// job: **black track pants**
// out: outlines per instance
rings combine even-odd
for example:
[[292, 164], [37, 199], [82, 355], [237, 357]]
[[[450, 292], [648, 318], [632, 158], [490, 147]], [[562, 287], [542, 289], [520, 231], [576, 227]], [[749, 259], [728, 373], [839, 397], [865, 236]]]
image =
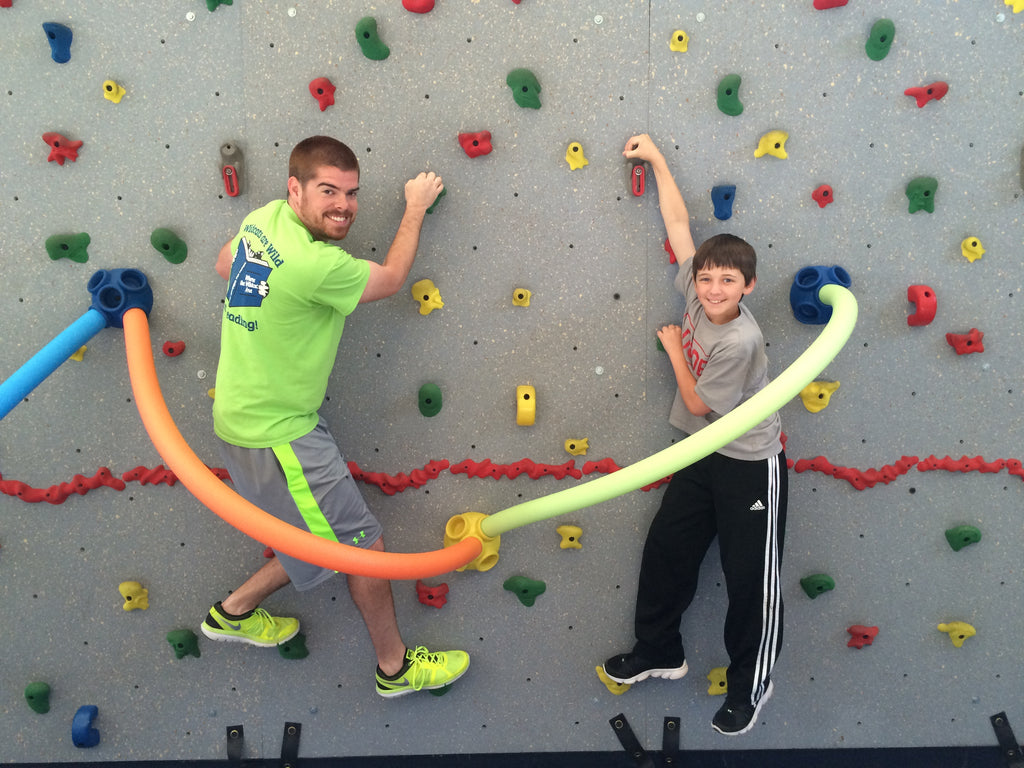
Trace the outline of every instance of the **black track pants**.
[[680, 630], [680, 619], [695, 595], [702, 560], [717, 534], [729, 602], [723, 638], [730, 660], [727, 676], [729, 700], [757, 702], [765, 690], [781, 647], [783, 610], [780, 577], [787, 505], [788, 479], [785, 453], [779, 455], [762, 461], [741, 461], [715, 453], [676, 473], [667, 487], [662, 504], [649, 529], [642, 560], [635, 618], [636, 652], [660, 664], [679, 665], [685, 657]]

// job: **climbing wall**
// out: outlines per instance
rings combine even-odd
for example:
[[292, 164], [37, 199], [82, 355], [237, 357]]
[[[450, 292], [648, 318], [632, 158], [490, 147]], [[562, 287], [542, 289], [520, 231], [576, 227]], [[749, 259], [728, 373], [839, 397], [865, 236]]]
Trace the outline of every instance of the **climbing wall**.
[[[861, 309], [855, 332], [807, 402], [795, 398], [781, 412], [793, 466], [785, 561], [786, 637], [773, 697], [750, 736], [730, 741], [711, 731], [726, 597], [715, 552], [706, 559], [699, 596], [683, 621], [690, 676], [610, 692], [594, 667], [631, 644], [631, 614], [642, 539], [662, 491], [642, 491], [503, 534], [497, 566], [425, 580], [448, 598], [441, 609], [419, 602], [413, 580], [393, 583], [400, 623], [407, 643], [468, 649], [473, 667], [446, 695], [380, 700], [373, 691], [373, 653], [341, 576], [310, 593], [278, 592], [265, 607], [302, 618], [306, 658], [200, 639], [193, 653], [167, 642], [169, 632], [197, 629], [209, 606], [263, 563], [263, 547], [216, 518], [165, 470], [140, 421], [126, 371], [122, 330], [104, 329], [12, 409], [0, 429], [0, 762], [224, 758], [227, 726], [243, 725], [242, 756], [276, 757], [285, 723], [300, 723], [302, 756], [601, 751], [619, 747], [607, 719], [622, 711], [645, 746], [657, 748], [664, 716], [679, 716], [685, 749], [770, 749], [993, 744], [989, 714], [1022, 718], [1022, 527], [1022, 150], [1024, 15], [1017, 0], [952, 0], [813, 2], [634, 0], [583, 4], [537, 0], [440, 0], [424, 14], [392, 1], [109, 3], [0, 1], [0, 318], [0, 380], [7, 377], [89, 308], [88, 280], [99, 270], [141, 269], [154, 292], [150, 321], [157, 374], [172, 416], [198, 456], [218, 467], [210, 414], [224, 285], [211, 266], [248, 211], [284, 194], [289, 149], [308, 134], [329, 133], [350, 144], [362, 162], [359, 219], [344, 246], [358, 257], [382, 259], [401, 216], [403, 182], [423, 169], [440, 172], [448, 190], [426, 222], [411, 281], [432, 280], [445, 305], [424, 316], [408, 288], [351, 316], [323, 411], [383, 525], [392, 551], [437, 550], [448, 518], [469, 510], [488, 514], [574, 486], [641, 459], [681, 439], [666, 422], [674, 384], [653, 332], [681, 315], [652, 176], [637, 196], [621, 149], [629, 135], [648, 131], [663, 150], [688, 202], [696, 241], [727, 230], [748, 239], [759, 252], [759, 286], [747, 300], [762, 326], [775, 373], [787, 367], [822, 331], [795, 318], [788, 297], [796, 272], [809, 265], [842, 266]], [[519, 69], [536, 79], [540, 108], [519, 105], [506, 78]], [[536, 423], [517, 426], [517, 386], [535, 387]], [[546, 586], [530, 607], [502, 585], [519, 575]], [[428, 382], [442, 390], [441, 413], [422, 416], [417, 393]], [[457, 137], [488, 131], [493, 151], [472, 158]], [[148, 589], [148, 608], [135, 610], [120, 593], [124, 581]], [[731, 217], [716, 218], [711, 189], [730, 186]], [[401, 479], [430, 464], [439, 470], [412, 488]], [[578, 525], [577, 547], [562, 548], [561, 524]], [[84, 753], [71, 738], [76, 714], [80, 736], [100, 742]], [[377, 39], [355, 33], [364, 16], [375, 19]], [[587, 439], [587, 455], [569, 456], [563, 444]]]

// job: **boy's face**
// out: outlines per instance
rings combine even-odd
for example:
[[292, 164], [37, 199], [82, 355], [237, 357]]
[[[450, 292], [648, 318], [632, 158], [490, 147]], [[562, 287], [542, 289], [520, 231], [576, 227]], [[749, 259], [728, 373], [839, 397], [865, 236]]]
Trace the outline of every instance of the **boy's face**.
[[715, 324], [725, 324], [739, 316], [739, 303], [743, 296], [751, 293], [756, 283], [756, 277], [749, 284], [745, 284], [743, 274], [739, 269], [714, 266], [708, 266], [699, 270], [694, 278], [697, 295], [709, 320]]
[[357, 195], [360, 175], [354, 170], [344, 171], [332, 166], [320, 166], [313, 177], [301, 185], [295, 176], [288, 179], [289, 202], [300, 220], [317, 240], [341, 240], [346, 236], [358, 210]]

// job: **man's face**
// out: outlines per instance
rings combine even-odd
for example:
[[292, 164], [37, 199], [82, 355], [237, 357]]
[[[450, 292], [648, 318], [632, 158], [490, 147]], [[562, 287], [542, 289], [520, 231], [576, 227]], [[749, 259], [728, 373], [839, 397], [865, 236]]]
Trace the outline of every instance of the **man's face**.
[[303, 185], [294, 176], [288, 179], [289, 203], [300, 220], [317, 240], [340, 240], [345, 238], [358, 210], [357, 195], [360, 175], [354, 170], [344, 171], [332, 166], [320, 166], [313, 177]]

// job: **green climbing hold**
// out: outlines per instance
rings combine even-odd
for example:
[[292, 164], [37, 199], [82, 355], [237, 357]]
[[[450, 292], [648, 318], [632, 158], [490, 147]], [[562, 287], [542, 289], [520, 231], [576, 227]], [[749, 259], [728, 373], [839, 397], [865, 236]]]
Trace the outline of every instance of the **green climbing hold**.
[[187, 258], [187, 244], [171, 230], [164, 228], [157, 228], [151, 235], [150, 241], [153, 247], [172, 264], [180, 264]]
[[813, 574], [800, 579], [801, 586], [811, 600], [822, 594], [835, 588], [835, 583], [834, 579], [826, 574]]
[[364, 55], [370, 60], [381, 61], [388, 58], [390, 51], [389, 47], [380, 39], [378, 32], [376, 18], [368, 16], [360, 19], [355, 28], [356, 38]]
[[171, 644], [177, 659], [181, 659], [189, 655], [199, 658], [201, 654], [198, 644], [198, 638], [192, 630], [187, 629], [169, 631], [166, 636], [167, 641]]
[[88, 261], [87, 248], [92, 240], [86, 232], [81, 234], [55, 235], [46, 239], [45, 247], [49, 256], [52, 260], [67, 258], [74, 262], [81, 263]]
[[28, 704], [33, 711], [39, 714], [45, 714], [49, 712], [50, 708], [50, 704], [49, 699], [51, 691], [50, 686], [44, 682], [33, 682], [26, 687], [24, 693], [25, 698]]
[[538, 596], [546, 591], [546, 586], [544, 582], [531, 579], [524, 576], [514, 576], [506, 580], [503, 584], [504, 589], [514, 593], [523, 605], [528, 607], [533, 606], [535, 601]]
[[538, 109], [542, 106], [539, 97], [541, 87], [535, 75], [529, 69], [519, 68], [511, 71], [507, 76], [506, 83], [511, 88], [515, 101], [520, 107]]
[[895, 35], [895, 25], [891, 20], [882, 18], [874, 23], [865, 45], [865, 49], [868, 57], [875, 61], [882, 61], [888, 54]]
[[441, 411], [443, 403], [442, 393], [438, 385], [431, 383], [427, 383], [422, 385], [419, 391], [419, 409], [422, 415], [426, 417], [432, 417], [437, 415]]
[[233, 0], [206, 0], [206, 4], [209, 11], [213, 12], [221, 5], [225, 5], [229, 6], [233, 4]]
[[938, 184], [937, 180], [932, 177], [917, 177], [908, 183], [905, 192], [909, 202], [908, 209], [911, 214], [921, 210], [930, 213], [934, 213], [934, 202]]
[[282, 658], [296, 660], [306, 658], [309, 654], [306, 644], [306, 639], [304, 633], [299, 633], [289, 640], [278, 645], [279, 654]]
[[730, 74], [721, 79], [717, 89], [717, 104], [720, 111], [729, 116], [737, 116], [741, 114], [744, 108], [738, 97], [741, 81], [741, 77], [736, 74]]
[[432, 214], [440, 202], [443, 197], [447, 194], [447, 188], [442, 188], [442, 189], [426, 212], [428, 214]]
[[977, 527], [969, 525], [961, 525], [945, 530], [945, 536], [948, 543], [954, 551], [958, 551], [971, 544], [978, 543], [981, 538], [981, 531]]

